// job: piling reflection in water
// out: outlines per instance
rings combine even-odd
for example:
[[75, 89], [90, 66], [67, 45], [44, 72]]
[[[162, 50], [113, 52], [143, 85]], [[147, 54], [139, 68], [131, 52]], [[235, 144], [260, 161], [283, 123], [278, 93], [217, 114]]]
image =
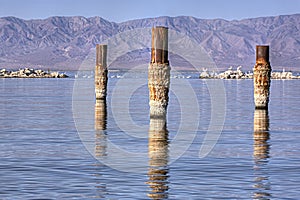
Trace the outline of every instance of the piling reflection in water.
[[271, 191], [269, 178], [267, 170], [269, 158], [269, 152], [270, 146], [268, 141], [270, 137], [269, 136], [269, 118], [267, 109], [256, 109], [254, 113], [254, 131], [253, 135], [254, 141], [254, 149], [253, 153], [254, 161], [254, 176], [255, 174], [254, 187], [258, 190], [254, 192], [253, 199], [267, 199], [271, 198], [270, 189]]
[[98, 157], [106, 156], [107, 142], [106, 144], [107, 138], [106, 133], [105, 133], [107, 122], [107, 111], [106, 100], [101, 100], [97, 99], [95, 105], [95, 156]]
[[[107, 155], [107, 138], [106, 134], [107, 116], [107, 109], [106, 100], [104, 99], [96, 99], [95, 107], [94, 112], [94, 121], [95, 137], [94, 156], [97, 157], [103, 157]], [[105, 194], [107, 194], [107, 189], [106, 184], [102, 182], [102, 178], [101, 180], [102, 174], [100, 170], [99, 171], [97, 170], [103, 167], [103, 166], [104, 165], [99, 162], [95, 163], [95, 165], [96, 170], [94, 174], [92, 175], [95, 177], [96, 183], [95, 188], [97, 192], [97, 195], [92, 198], [97, 199], [102, 199], [106, 198]]]
[[166, 117], [162, 118], [150, 118], [149, 138], [148, 142], [149, 162], [149, 169], [148, 174], [149, 180], [147, 183], [151, 189], [151, 190], [148, 194], [149, 197], [153, 199], [164, 199], [168, 198], [168, 174], [169, 170], [168, 165], [168, 132], [166, 126]]

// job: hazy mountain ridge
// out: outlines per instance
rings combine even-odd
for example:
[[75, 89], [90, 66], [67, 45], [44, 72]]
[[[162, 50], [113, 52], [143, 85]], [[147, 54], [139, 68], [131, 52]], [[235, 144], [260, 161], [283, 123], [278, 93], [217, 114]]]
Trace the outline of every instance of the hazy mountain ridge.
[[300, 14], [282, 16], [268, 17], [229, 21], [221, 19], [200, 19], [192, 17], [183, 16], [175, 17], [162, 17], [132, 20], [120, 23], [111, 22], [99, 17], [94, 17], [88, 18], [76, 16], [77, 17], [51, 17], [46, 19], [34, 20], [25, 20], [13, 17], [6, 17], [0, 18], [0, 67], [4, 67], [37, 66], [44, 68], [52, 68], [77, 69], [90, 51], [97, 44], [118, 33], [138, 28], [143, 28], [157, 26], [166, 26], [173, 30], [180, 32], [192, 38], [204, 47], [204, 48], [220, 68], [232, 65], [242, 65], [246, 68], [251, 69], [255, 61], [255, 45], [260, 44], [269, 44], [271, 49], [271, 53], [270, 57], [272, 66], [279, 68], [284, 67], [295, 70], [300, 66]]

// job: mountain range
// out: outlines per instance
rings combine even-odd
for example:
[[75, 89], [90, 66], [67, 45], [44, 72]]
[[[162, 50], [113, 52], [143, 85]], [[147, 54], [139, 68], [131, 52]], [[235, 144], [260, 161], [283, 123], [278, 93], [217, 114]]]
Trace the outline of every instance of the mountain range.
[[[95, 47], [96, 44], [109, 40], [110, 38], [124, 35], [128, 31], [144, 29], [148, 30], [152, 27], [157, 26], [166, 26], [170, 30], [175, 31], [191, 39], [205, 51], [220, 70], [228, 67], [241, 65], [248, 70], [252, 69], [255, 62], [255, 45], [270, 45], [270, 60], [273, 69], [278, 70], [284, 69], [300, 71], [300, 14], [293, 15], [286, 15], [256, 18], [230, 21], [222, 19], [200, 19], [193, 17], [185, 16], [171, 17], [165, 16], [154, 18], [139, 19], [118, 23], [108, 21], [100, 17], [95, 17], [87, 18], [79, 16], [69, 17], [52, 17], [45, 19], [40, 19], [26, 20], [14, 17], [0, 17], [0, 68], [13, 68], [28, 67], [49, 69], [70, 70], [77, 70], [84, 62]], [[118, 62], [112, 63], [111, 68], [124, 68], [134, 62], [143, 63], [149, 63], [150, 59], [149, 54], [151, 45], [149, 35], [141, 31], [141, 35], [137, 36], [135, 41], [143, 43], [142, 48], [134, 50], [118, 58]], [[170, 60], [181, 60], [180, 56], [170, 55]], [[181, 69], [189, 69], [191, 65], [182, 63]]]

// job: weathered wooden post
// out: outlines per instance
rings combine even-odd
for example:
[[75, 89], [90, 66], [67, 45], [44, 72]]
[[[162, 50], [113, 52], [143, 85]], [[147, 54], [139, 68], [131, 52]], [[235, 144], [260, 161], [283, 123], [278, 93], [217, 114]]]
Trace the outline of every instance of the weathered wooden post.
[[96, 99], [106, 99], [107, 87], [107, 79], [108, 81], [107, 72], [108, 74], [107, 67], [107, 45], [99, 44], [97, 44], [96, 47], [96, 58], [95, 77], [95, 89]]
[[95, 154], [96, 157], [102, 157], [106, 155], [107, 143], [106, 135], [104, 130], [106, 130], [107, 120], [107, 111], [106, 100], [104, 99], [96, 99], [95, 110]]
[[256, 63], [253, 70], [254, 88], [254, 95], [255, 107], [260, 109], [264, 109], [268, 108], [269, 96], [269, 91], [270, 85], [271, 79], [270, 81], [271, 75], [271, 66], [269, 60], [269, 46], [262, 46], [258, 45], [260, 46], [256, 46]]
[[169, 172], [168, 165], [168, 132], [166, 126], [166, 118], [150, 118], [150, 122], [149, 135], [148, 144], [149, 166], [149, 172], [148, 170], [149, 181], [147, 182], [152, 190], [148, 195], [151, 199], [164, 199], [168, 197], [168, 170]]
[[168, 29], [165, 27], [153, 27], [152, 30], [152, 36], [151, 57], [151, 61], [149, 65], [148, 72], [148, 81], [149, 93], [150, 103], [149, 101], [150, 109], [150, 117], [161, 117], [166, 116], [166, 112], [169, 98], [168, 96], [170, 81], [170, 68], [168, 58]]
[[168, 173], [168, 132], [166, 128], [166, 113], [168, 104], [169, 96], [168, 97], [170, 82], [170, 68], [168, 58], [168, 29], [165, 27], [153, 27], [152, 32], [151, 61], [148, 70], [148, 78], [150, 114], [149, 143], [148, 142], [149, 160], [149, 173], [148, 171], [149, 180], [148, 184], [152, 190], [148, 195], [151, 199], [160, 199], [168, 197], [167, 191], [168, 189], [167, 181]]

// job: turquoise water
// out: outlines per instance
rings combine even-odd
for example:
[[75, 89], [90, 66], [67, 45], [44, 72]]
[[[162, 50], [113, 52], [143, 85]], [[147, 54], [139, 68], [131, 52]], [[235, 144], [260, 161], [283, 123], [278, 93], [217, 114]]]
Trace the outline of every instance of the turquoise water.
[[[0, 199], [184, 199], [297, 199], [300, 195], [298, 188], [300, 181], [300, 89], [300, 80], [272, 80], [271, 85], [271, 94], [268, 112], [254, 110], [252, 80], [199, 80], [196, 73], [191, 75], [184, 73], [182, 77], [172, 76], [169, 106], [166, 126], [161, 133], [164, 137], [154, 139], [150, 137], [154, 129], [150, 126], [148, 99], [147, 74], [132, 74], [128, 76], [115, 72], [109, 74], [108, 96], [106, 104], [97, 104], [99, 113], [95, 115], [95, 100], [91, 99], [93, 79], [87, 76], [79, 82], [73, 78], [63, 79], [1, 79], [0, 94], [0, 159]], [[215, 97], [218, 103], [224, 103], [225, 112], [221, 109], [217, 109], [217, 116], [225, 116], [220, 136], [208, 155], [203, 158], [199, 158], [199, 152], [212, 122], [215, 118], [211, 111]], [[119, 94], [116, 88], [125, 91], [133, 85], [124, 85], [121, 80], [137, 84], [129, 99]], [[220, 84], [224, 85], [225, 102], [210, 94], [221, 88], [208, 87]], [[127, 157], [113, 151], [112, 144], [123, 151], [133, 152], [136, 157]], [[78, 83], [86, 87], [80, 96], [74, 97]], [[87, 106], [82, 109], [75, 107], [74, 99]], [[187, 87], [194, 91], [194, 96], [185, 96]], [[177, 135], [181, 137], [179, 144], [175, 143]], [[125, 110], [129, 113], [120, 113], [115, 110]], [[123, 103], [128, 101], [128, 109]], [[175, 155], [175, 150], [182, 151]]]

